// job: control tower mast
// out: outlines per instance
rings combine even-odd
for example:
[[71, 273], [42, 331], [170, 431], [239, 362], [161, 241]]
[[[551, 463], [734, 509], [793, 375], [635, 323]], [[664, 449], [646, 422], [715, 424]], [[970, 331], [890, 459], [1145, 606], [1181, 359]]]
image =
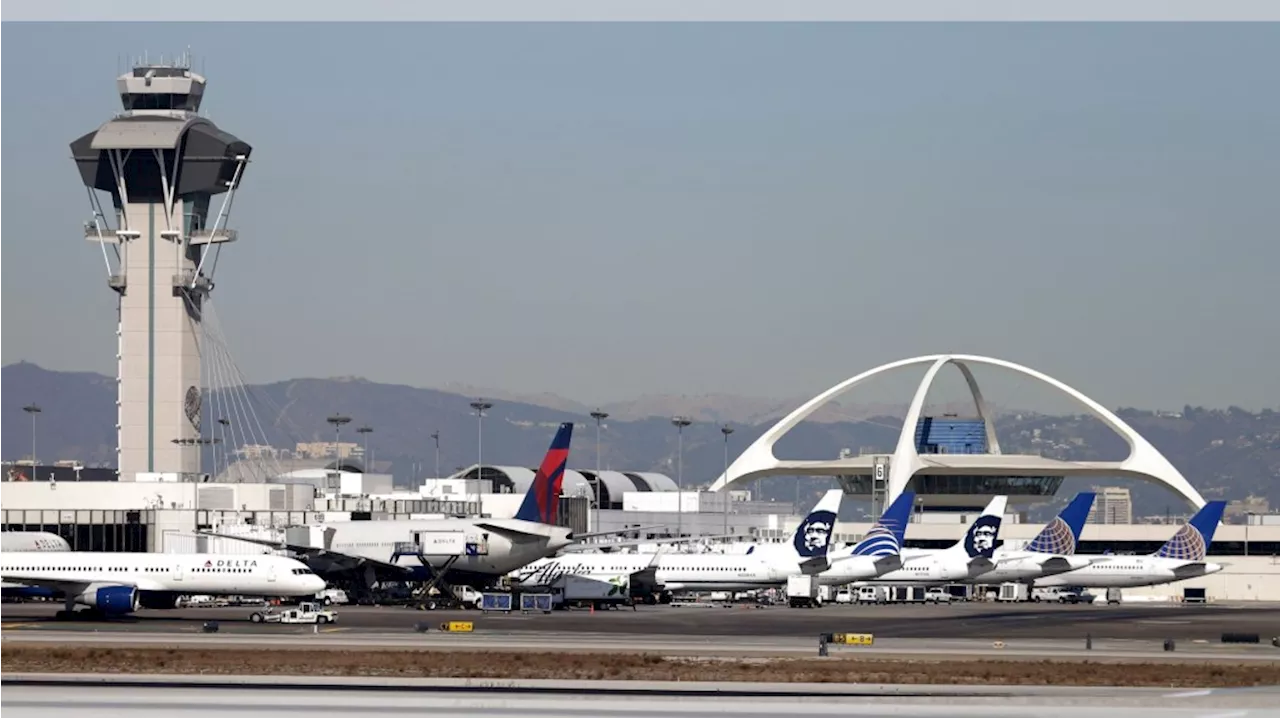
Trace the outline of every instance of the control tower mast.
[[[117, 293], [118, 470], [121, 480], [134, 481], [138, 472], [178, 472], [191, 475], [201, 471], [201, 352], [203, 303], [214, 287], [213, 274], [221, 248], [238, 237], [225, 225], [234, 196], [248, 162], [251, 146], [197, 114], [207, 85], [205, 78], [191, 71], [188, 57], [171, 64], [140, 63], [116, 81], [124, 110], [96, 130], [70, 143], [72, 154], [90, 199], [95, 219], [85, 225], [85, 240], [100, 243], [111, 289]], [[110, 195], [114, 211], [111, 223], [100, 202], [99, 191]], [[219, 211], [210, 219], [211, 197], [225, 193]]]

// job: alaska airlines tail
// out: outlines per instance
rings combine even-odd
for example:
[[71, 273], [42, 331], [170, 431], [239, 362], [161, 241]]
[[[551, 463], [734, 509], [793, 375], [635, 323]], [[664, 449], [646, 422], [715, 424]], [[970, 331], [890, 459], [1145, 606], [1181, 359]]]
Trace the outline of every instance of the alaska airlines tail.
[[1156, 552], [1155, 557], [1189, 561], [1203, 561], [1207, 555], [1207, 551], [1225, 509], [1226, 501], [1212, 501], [1207, 503]]
[[962, 553], [971, 561], [975, 559], [991, 559], [998, 544], [997, 540], [1007, 502], [1007, 496], [995, 496], [980, 515], [976, 518], [963, 538], [945, 551], [951, 553]]
[[793, 535], [792, 545], [794, 552], [801, 564], [816, 563], [826, 564], [826, 558], [833, 534], [834, 526], [844, 493], [842, 489], [834, 489], [827, 492], [800, 524]]
[[573, 423], [566, 422], [561, 424], [537, 472], [515, 517], [520, 520], [552, 525], [556, 523], [559, 503], [558, 498], [560, 494], [569, 451]]
[[907, 525], [916, 496], [915, 492], [904, 491], [885, 511], [864, 537], [853, 549], [849, 556], [887, 556], [900, 554], [903, 544]]
[[1037, 553], [1064, 556], [1074, 555], [1077, 548], [1082, 530], [1096, 496], [1093, 492], [1081, 492], [1055, 517], [1050, 521], [1026, 547], [1026, 551]]

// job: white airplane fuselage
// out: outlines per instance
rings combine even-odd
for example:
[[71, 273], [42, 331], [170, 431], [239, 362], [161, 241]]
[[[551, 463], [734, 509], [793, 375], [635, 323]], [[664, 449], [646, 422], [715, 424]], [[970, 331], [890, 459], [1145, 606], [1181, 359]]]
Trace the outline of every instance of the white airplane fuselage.
[[113, 601], [131, 601], [136, 609], [139, 591], [170, 595], [193, 594], [271, 596], [310, 596], [324, 589], [326, 583], [298, 560], [274, 555], [177, 554], [106, 552], [27, 552], [0, 554], [0, 570], [5, 581], [23, 585], [49, 587], [65, 593], [75, 602], [96, 607], [99, 596], [110, 595]]
[[777, 554], [768, 551], [764, 555], [746, 554], [666, 554], [656, 555], [652, 553], [573, 555], [542, 559], [534, 562], [517, 572], [521, 586], [547, 585], [561, 575], [570, 574], [605, 581], [619, 577], [626, 577], [653, 567], [655, 582], [665, 590], [674, 592], [689, 591], [740, 591], [778, 586], [786, 583], [788, 576], [802, 573], [797, 562], [791, 560], [792, 568]]
[[1088, 588], [1121, 588], [1157, 585], [1206, 576], [1221, 571], [1224, 566], [1216, 563], [1146, 556], [1093, 555], [1086, 557], [1096, 562], [1081, 569], [1036, 580], [1034, 586], [1045, 587], [1078, 586]]
[[0, 533], [0, 552], [70, 552], [71, 548], [67, 541], [59, 535], [48, 532], [7, 531]]
[[[423, 557], [432, 568], [441, 568], [454, 557], [448, 553], [433, 553], [430, 547], [433, 537], [451, 533], [463, 533], [467, 544], [476, 548], [476, 554], [459, 556], [450, 564], [449, 573], [458, 576], [470, 575], [496, 578], [574, 544], [570, 529], [514, 519], [442, 519], [414, 521], [363, 521], [326, 524], [334, 531], [328, 550], [351, 556], [389, 563], [395, 554], [398, 544], [418, 542], [423, 546]], [[417, 572], [427, 573], [417, 555], [401, 555], [394, 563]]]

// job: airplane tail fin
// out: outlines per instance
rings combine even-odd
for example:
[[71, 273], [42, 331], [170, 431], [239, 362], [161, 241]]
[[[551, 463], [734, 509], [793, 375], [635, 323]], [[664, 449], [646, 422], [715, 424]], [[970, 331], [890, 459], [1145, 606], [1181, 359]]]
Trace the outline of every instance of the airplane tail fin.
[[992, 499], [984, 510], [974, 521], [963, 538], [946, 551], [963, 553], [970, 559], [991, 559], [998, 544], [998, 537], [1007, 501], [1007, 496], [997, 496]]
[[812, 559], [825, 559], [833, 536], [834, 526], [844, 493], [842, 489], [834, 489], [827, 492], [800, 524], [793, 535], [792, 545], [796, 554], [802, 562]]
[[1096, 496], [1093, 492], [1081, 492], [1055, 517], [1050, 521], [1026, 547], [1026, 551], [1064, 556], [1074, 555], [1077, 548], [1082, 530]]
[[887, 556], [900, 554], [903, 543], [906, 529], [915, 500], [916, 492], [904, 491], [885, 511], [864, 537], [853, 549], [850, 555], [857, 556]]
[[574, 423], [566, 422], [561, 424], [535, 476], [515, 517], [517, 519], [551, 525], [556, 523], [560, 496]]
[[1226, 501], [1212, 501], [1207, 503], [1156, 552], [1155, 557], [1192, 561], [1203, 561], [1207, 555], [1208, 548], [1211, 543], [1226, 506]]

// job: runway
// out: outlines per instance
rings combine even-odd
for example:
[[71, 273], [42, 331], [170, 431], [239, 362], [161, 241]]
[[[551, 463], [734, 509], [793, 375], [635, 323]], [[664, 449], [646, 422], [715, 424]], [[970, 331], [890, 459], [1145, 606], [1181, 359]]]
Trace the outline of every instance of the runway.
[[[1056, 639], [1083, 641], [1086, 637], [1160, 642], [1167, 638], [1218, 642], [1223, 633], [1258, 633], [1264, 642], [1280, 634], [1280, 603], [1254, 603], [1197, 605], [1175, 604], [1076, 605], [996, 603], [959, 603], [951, 605], [829, 605], [819, 609], [644, 606], [631, 610], [553, 612], [549, 614], [486, 614], [474, 611], [416, 611], [401, 607], [338, 606], [339, 620], [336, 627], [345, 633], [412, 633], [416, 624], [460, 620], [473, 622], [478, 633], [595, 634], [630, 636], [815, 638], [822, 632], [872, 633], [881, 638], [963, 638], [989, 640]], [[178, 633], [196, 631], [204, 621], [218, 621], [221, 634], [265, 633], [269, 635], [298, 630], [297, 626], [251, 624], [247, 618], [255, 609], [248, 607], [141, 611], [132, 616], [105, 622], [61, 623], [52, 620], [58, 604], [5, 604], [2, 623], [4, 631], [113, 631]]]
[[1126, 716], [1231, 716], [1241, 718], [1275, 714], [1274, 706], [1280, 703], [1280, 689], [1215, 690], [1014, 688], [969, 689], [944, 686], [865, 686], [790, 685], [775, 692], [760, 690], [758, 695], [741, 695], [741, 688], [716, 684], [651, 685], [648, 689], [621, 694], [599, 683], [588, 686], [552, 681], [496, 686], [469, 682], [326, 679], [310, 682], [264, 677], [197, 679], [178, 677], [140, 683], [117, 676], [92, 678], [83, 684], [62, 679], [48, 685], [5, 676], [2, 706], [10, 718], [32, 718], [76, 712], [101, 716], [165, 715], [180, 718], [258, 718], [301, 715], [343, 715], [359, 713], [478, 718], [534, 716], [593, 716], [616, 718], [777, 715], [947, 717], [956, 718], [1035, 715], [1050, 718], [1078, 718], [1082, 710], [1122, 711]]

